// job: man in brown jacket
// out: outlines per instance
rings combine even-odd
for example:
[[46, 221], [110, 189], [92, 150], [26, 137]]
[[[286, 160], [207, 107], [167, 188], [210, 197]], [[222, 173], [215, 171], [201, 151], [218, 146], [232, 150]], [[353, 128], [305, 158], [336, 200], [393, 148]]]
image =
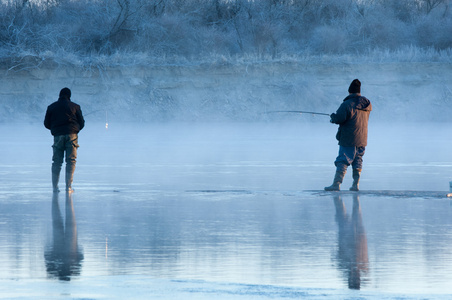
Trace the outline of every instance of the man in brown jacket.
[[349, 94], [343, 101], [336, 113], [331, 114], [331, 123], [338, 124], [339, 128], [336, 137], [339, 142], [339, 154], [335, 161], [336, 171], [332, 186], [325, 187], [325, 191], [339, 191], [348, 166], [352, 165], [353, 171], [353, 183], [350, 191], [359, 191], [359, 183], [363, 162], [363, 158], [367, 144], [368, 124], [369, 115], [372, 108], [371, 102], [360, 94], [361, 83], [358, 79], [354, 79], [350, 85], [348, 90]]

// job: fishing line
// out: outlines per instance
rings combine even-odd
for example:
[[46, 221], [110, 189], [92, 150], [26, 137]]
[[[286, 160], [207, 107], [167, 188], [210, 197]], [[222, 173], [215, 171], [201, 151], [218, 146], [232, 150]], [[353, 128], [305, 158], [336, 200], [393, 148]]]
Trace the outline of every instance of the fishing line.
[[269, 111], [265, 113], [291, 113], [306, 114], [319, 115], [330, 116], [330, 114], [317, 112], [305, 111], [298, 111], [293, 110], [289, 111]]

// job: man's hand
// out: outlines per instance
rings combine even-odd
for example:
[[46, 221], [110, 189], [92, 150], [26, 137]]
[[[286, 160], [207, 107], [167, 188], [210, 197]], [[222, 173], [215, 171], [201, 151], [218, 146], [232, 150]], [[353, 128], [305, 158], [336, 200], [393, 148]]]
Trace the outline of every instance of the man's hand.
[[333, 118], [334, 120], [335, 114], [334, 113], [330, 115], [330, 123], [334, 123]]

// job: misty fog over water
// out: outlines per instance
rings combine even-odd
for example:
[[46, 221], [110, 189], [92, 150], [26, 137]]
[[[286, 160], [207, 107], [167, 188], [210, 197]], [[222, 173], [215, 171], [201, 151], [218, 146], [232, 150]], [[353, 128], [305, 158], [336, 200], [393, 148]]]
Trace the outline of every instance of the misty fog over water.
[[305, 62], [285, 62], [249, 63], [234, 65], [205, 65], [110, 67], [103, 70], [87, 70], [79, 67], [63, 66], [55, 68], [33, 68], [20, 71], [5, 71], [1, 73], [0, 92], [3, 109], [1, 113], [3, 122], [41, 122], [47, 106], [56, 100], [60, 89], [66, 86], [72, 89], [72, 100], [80, 105], [88, 122], [182, 122], [269, 121], [296, 121], [304, 122], [321, 121], [324, 117], [298, 116], [287, 114], [267, 113], [276, 110], [301, 110], [331, 113], [335, 111], [347, 94], [348, 85], [355, 78], [362, 80], [362, 94], [371, 100], [374, 108], [371, 117], [371, 121], [432, 122], [447, 122], [450, 118], [452, 104], [451, 65], [447, 63], [396, 62], [390, 63], [330, 63]]

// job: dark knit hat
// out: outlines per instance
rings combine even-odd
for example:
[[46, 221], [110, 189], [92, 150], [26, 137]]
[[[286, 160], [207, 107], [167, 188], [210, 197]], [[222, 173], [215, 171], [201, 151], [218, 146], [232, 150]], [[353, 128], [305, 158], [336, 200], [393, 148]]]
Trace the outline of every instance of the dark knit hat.
[[357, 79], [354, 79], [351, 83], [348, 89], [348, 92], [351, 93], [360, 93], [361, 82]]
[[68, 88], [67, 87], [63, 88], [60, 92], [59, 97], [62, 98], [66, 98], [70, 99], [71, 95], [71, 90]]

